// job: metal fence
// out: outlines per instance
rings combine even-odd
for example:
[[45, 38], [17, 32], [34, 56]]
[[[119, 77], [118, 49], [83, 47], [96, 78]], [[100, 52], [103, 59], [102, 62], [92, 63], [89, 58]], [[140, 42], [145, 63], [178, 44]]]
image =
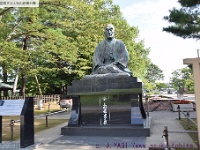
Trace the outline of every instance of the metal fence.
[[[194, 133], [198, 134], [198, 131], [190, 131], [192, 130], [188, 131], [176, 131], [168, 130], [168, 128], [169, 127], [165, 126], [163, 132], [163, 136], [162, 136], [165, 147], [165, 150], [168, 150], [169, 148], [169, 133]], [[187, 112], [184, 112], [180, 110], [180, 106], [178, 104], [177, 110], [178, 108], [178, 119], [181, 120], [181, 113], [184, 115], [187, 120], [187, 127], [189, 128], [191, 125], [191, 121], [196, 127], [197, 125], [197, 123], [193, 120], [190, 118], [190, 114], [187, 110]]]
[[[37, 118], [37, 119], [39, 118], [43, 118], [44, 116], [45, 119], [46, 124], [45, 122], [46, 127], [50, 126], [49, 125], [48, 116], [54, 115], [60, 113], [67, 112], [67, 110], [59, 110], [61, 111], [51, 112], [50, 112], [43, 114], [38, 115], [33, 118]], [[10, 140], [13, 141], [14, 137], [14, 127], [15, 123], [20, 123], [20, 120], [10, 120]], [[5, 126], [7, 126], [6, 123]]]
[[162, 135], [165, 150], [169, 150], [170, 146], [169, 148], [169, 133], [194, 133], [198, 134], [198, 131], [178, 131], [168, 130], [168, 128], [169, 127], [165, 126], [163, 132], [163, 137]]
[[[40, 104], [43, 103], [41, 104], [48, 103], [59, 102], [60, 100], [60, 95], [36, 95], [34, 98], [34, 104], [35, 106]], [[11, 96], [7, 97], [1, 97], [2, 100], [6, 100], [19, 99], [25, 99], [25, 97], [21, 96]]]
[[188, 111], [186, 112], [181, 111], [179, 104], [177, 108], [178, 110], [178, 117], [180, 121], [181, 119], [181, 112], [185, 117], [186, 119], [187, 117], [187, 124], [188, 128], [189, 128], [191, 124], [189, 123], [192, 122], [196, 127], [197, 125], [197, 123], [193, 120], [190, 118], [190, 113]]

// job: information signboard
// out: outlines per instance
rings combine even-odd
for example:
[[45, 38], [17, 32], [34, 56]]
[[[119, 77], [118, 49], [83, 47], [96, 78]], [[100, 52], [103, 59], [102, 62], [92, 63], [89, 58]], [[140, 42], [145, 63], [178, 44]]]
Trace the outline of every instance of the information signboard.
[[24, 99], [22, 100], [0, 100], [0, 116], [10, 116], [21, 115], [21, 112], [24, 105], [25, 100]]

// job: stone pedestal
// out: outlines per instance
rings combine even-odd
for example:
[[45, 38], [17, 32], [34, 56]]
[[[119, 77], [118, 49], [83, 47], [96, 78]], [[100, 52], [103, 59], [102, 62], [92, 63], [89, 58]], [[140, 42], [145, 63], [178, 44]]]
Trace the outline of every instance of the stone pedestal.
[[[72, 96], [73, 102], [72, 114], [68, 124], [68, 126], [61, 128], [61, 134], [66, 135], [92, 135], [99, 136], [103, 135], [118, 136], [150, 136], [150, 130], [149, 123], [145, 122], [150, 119], [146, 119], [146, 114], [143, 107], [142, 98], [142, 83], [137, 81], [137, 77], [131, 77], [126, 74], [120, 73], [115, 74], [111, 74], [99, 75], [86, 76], [83, 80], [76, 80], [72, 82], [72, 86], [67, 86], [67, 94]], [[81, 105], [85, 98], [97, 103], [96, 105], [88, 106]], [[112, 103], [121, 102], [125, 101], [124, 105], [118, 105]], [[123, 132], [125, 128], [127, 132]]]
[[[146, 114], [145, 114], [142, 102], [143, 101], [139, 99], [142, 99], [142, 95], [138, 94], [134, 94], [136, 95], [131, 95], [131, 124], [134, 125], [139, 125], [143, 126], [143, 118], [146, 119]], [[143, 113], [143, 117], [142, 115]]]

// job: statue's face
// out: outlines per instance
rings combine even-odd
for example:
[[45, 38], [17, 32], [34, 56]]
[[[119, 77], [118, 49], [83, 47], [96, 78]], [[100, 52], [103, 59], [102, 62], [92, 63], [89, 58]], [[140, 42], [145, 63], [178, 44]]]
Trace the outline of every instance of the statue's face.
[[105, 33], [104, 33], [106, 38], [110, 39], [114, 38], [114, 26], [110, 25], [109, 25], [105, 27]]

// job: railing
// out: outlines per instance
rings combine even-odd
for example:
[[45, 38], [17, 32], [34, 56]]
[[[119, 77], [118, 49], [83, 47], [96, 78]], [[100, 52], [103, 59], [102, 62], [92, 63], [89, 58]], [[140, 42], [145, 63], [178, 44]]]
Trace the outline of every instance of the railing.
[[190, 121], [191, 122], [196, 126], [197, 126], [197, 123], [193, 120], [190, 118], [190, 114], [187, 110], [186, 115], [182, 110], [181, 112], [180, 108], [179, 104], [177, 108], [178, 112], [178, 117], [180, 121], [181, 119], [181, 113], [187, 118], [187, 125], [189, 129], [190, 125]]
[[46, 120], [46, 127], [48, 127], [48, 116], [60, 113], [68, 111], [66, 110], [60, 110], [60, 111], [49, 113], [47, 113], [45, 114], [46, 118], [45, 116]]
[[[48, 127], [48, 116], [60, 113], [68, 111], [66, 110], [62, 110], [60, 111], [50, 113], [52, 112], [50, 112], [48, 113], [35, 116], [34, 118], [38, 118], [45, 117], [46, 123], [46, 127]], [[10, 120], [10, 138], [13, 142], [14, 137], [13, 139], [14, 135], [13, 137], [14, 133], [14, 124], [16, 123], [20, 123], [20, 120]]]
[[14, 123], [19, 123], [21, 121], [19, 120], [10, 120], [10, 136], [12, 141], [13, 141], [14, 129]]
[[[37, 95], [34, 97], [34, 101], [36, 102], [40, 100], [42, 100], [43, 103], [59, 102], [60, 98], [60, 95]], [[37, 106], [37, 103], [36, 104]]]
[[[162, 136], [165, 147], [165, 150], [168, 150], [169, 148], [169, 133], [197, 133], [198, 135], [198, 131], [171, 131], [173, 130], [169, 131], [167, 127], [168, 126], [165, 126], [163, 132], [163, 136]], [[191, 122], [196, 126], [197, 126], [197, 123], [193, 120], [190, 118], [190, 114], [187, 110], [186, 115], [182, 110], [181, 112], [180, 108], [179, 104], [177, 108], [178, 112], [178, 117], [180, 121], [181, 119], [181, 113], [187, 118], [187, 126], [189, 129], [190, 125], [190, 121]]]
[[164, 129], [162, 139], [163, 137], [163, 141], [165, 149], [166, 150], [168, 150], [169, 146], [168, 132], [167, 126], [165, 126]]
[[[59, 102], [60, 100], [60, 95], [36, 95], [34, 98], [34, 105], [39, 105], [40, 103], [40, 99], [42, 104], [46, 103]], [[11, 96], [7, 97], [1, 97], [2, 100], [6, 100], [19, 99], [25, 99], [25, 97], [21, 96]]]
[[25, 97], [23, 96], [9, 96], [7, 97], [1, 97], [0, 96], [1, 100], [6, 100], [19, 99], [25, 99]]
[[165, 149], [166, 150], [170, 149], [169, 148], [169, 133], [197, 133], [198, 135], [198, 131], [171, 131], [173, 130], [169, 131], [167, 127], [168, 126], [165, 126], [163, 132], [163, 136], [162, 136]]

